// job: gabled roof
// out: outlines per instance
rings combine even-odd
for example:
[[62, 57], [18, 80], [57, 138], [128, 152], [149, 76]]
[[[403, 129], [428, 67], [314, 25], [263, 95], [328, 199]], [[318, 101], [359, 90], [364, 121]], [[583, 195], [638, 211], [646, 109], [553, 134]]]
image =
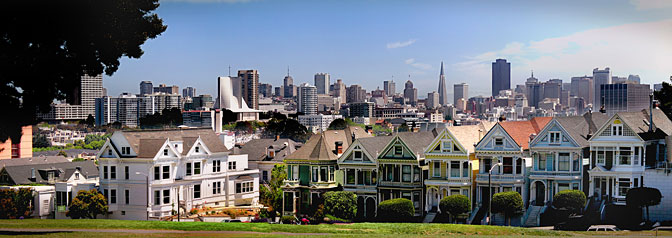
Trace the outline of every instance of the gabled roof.
[[[300, 144], [290, 139], [253, 139], [243, 145], [240, 149], [235, 151], [235, 154], [248, 154], [248, 161], [282, 161], [286, 157], [296, 151]], [[266, 154], [268, 147], [273, 147], [276, 151], [274, 158], [268, 160]]]
[[499, 123], [502, 127], [513, 139], [523, 150], [529, 149], [530, 135], [533, 134], [538, 134], [553, 117], [536, 117], [532, 119], [527, 121], [505, 121]]
[[475, 146], [486, 134], [496, 123], [492, 122], [484, 122], [477, 125], [457, 126], [446, 127], [450, 132], [461, 145], [471, 153], [475, 152]]
[[[84, 149], [66, 149], [68, 150], [63, 150], [68, 156], [69, 157], [73, 157], [73, 158], [83, 153], [89, 154], [95, 156], [98, 152], [98, 150]], [[47, 151], [33, 152], [33, 156], [36, 157], [43, 155], [46, 156], [58, 156], [58, 153], [62, 150], [50, 150], [52, 151]]]
[[429, 145], [433, 140], [438, 133], [435, 131], [429, 131], [425, 132], [402, 132], [398, 133], [399, 138], [405, 143], [414, 154], [419, 154], [420, 156], [424, 156], [425, 147]]
[[365, 138], [358, 139], [364, 150], [365, 150], [370, 154], [375, 157], [377, 153], [381, 153], [384, 148], [390, 141], [393, 137], [394, 136], [377, 136], [373, 137]]
[[[86, 177], [99, 177], [98, 168], [93, 161], [89, 160], [85, 161], [56, 163], [34, 164], [22, 165], [6, 166], [3, 168], [11, 178], [11, 179], [16, 185], [33, 183], [46, 184], [48, 183], [48, 171], [52, 171], [56, 172], [54, 176], [56, 181], [65, 181], [71, 177], [77, 167], [81, 168], [81, 174]], [[31, 178], [32, 169], [35, 169], [35, 179]]]
[[65, 163], [70, 161], [62, 156], [36, 156], [34, 157], [15, 158], [11, 159], [4, 159], [0, 160], [0, 168], [7, 166], [18, 166], [23, 165], [42, 164]]
[[622, 112], [616, 113], [628, 126], [644, 140], [654, 139], [662, 139], [666, 135], [672, 135], [672, 123], [668, 117], [659, 109], [657, 108], [653, 110], [653, 132], [649, 132], [649, 123], [650, 119], [649, 114], [649, 110], [645, 109], [637, 112]]
[[204, 128], [188, 129], [176, 129], [154, 130], [130, 131], [122, 131], [121, 133], [131, 146], [133, 150], [137, 153], [139, 158], [153, 158], [166, 140], [167, 138], [171, 141], [182, 141], [183, 145], [183, 150], [182, 154], [187, 154], [199, 136], [207, 148], [214, 153], [223, 152], [227, 152], [228, 150], [216, 134], [210, 129]]
[[609, 120], [609, 116], [606, 114], [598, 112], [589, 112], [581, 116], [560, 117], [556, 117], [555, 120], [566, 130], [570, 137], [582, 147], [586, 147], [589, 146], [589, 141], [588, 143], [589, 136], [594, 136], [599, 128], [601, 126]]
[[338, 141], [342, 142], [343, 146], [343, 153], [353, 142], [352, 134], [355, 133], [355, 139], [360, 138], [370, 137], [372, 136], [365, 132], [363, 128], [359, 127], [349, 127], [343, 130], [328, 130], [314, 135], [299, 149], [284, 159], [297, 160], [337, 160], [338, 156], [336, 150], [335, 143]]

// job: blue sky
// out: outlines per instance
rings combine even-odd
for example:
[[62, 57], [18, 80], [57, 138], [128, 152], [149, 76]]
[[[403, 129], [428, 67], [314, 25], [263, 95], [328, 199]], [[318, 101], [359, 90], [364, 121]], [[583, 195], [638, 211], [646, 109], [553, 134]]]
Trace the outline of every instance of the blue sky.
[[138, 93], [140, 80], [150, 80], [155, 84], [161, 83], [196, 87], [198, 94], [215, 94], [216, 77], [228, 75], [229, 64], [234, 72], [239, 69], [259, 69], [261, 82], [280, 86], [289, 66], [296, 85], [303, 82], [313, 83], [313, 74], [320, 72], [331, 73], [332, 82], [341, 77], [347, 85], [360, 84], [369, 91], [382, 86], [382, 81], [394, 78], [399, 93], [409, 76], [419, 90], [420, 97], [425, 97], [428, 92], [437, 90], [440, 62], [444, 61], [450, 94], [454, 83], [466, 82], [470, 84], [470, 96], [490, 93], [490, 63], [501, 56], [512, 63], [512, 84], [522, 84], [532, 69], [538, 79], [559, 78], [569, 82], [570, 77], [592, 73], [593, 68], [611, 67], [614, 75], [640, 74], [643, 83], [658, 83], [672, 76], [672, 0], [545, 1], [382, 1], [206, 0], [165, 0], [156, 11], [168, 27], [165, 33], [143, 45], [145, 53], [140, 59], [123, 59], [119, 70], [111, 77], [105, 76], [104, 84], [110, 96], [125, 92]]

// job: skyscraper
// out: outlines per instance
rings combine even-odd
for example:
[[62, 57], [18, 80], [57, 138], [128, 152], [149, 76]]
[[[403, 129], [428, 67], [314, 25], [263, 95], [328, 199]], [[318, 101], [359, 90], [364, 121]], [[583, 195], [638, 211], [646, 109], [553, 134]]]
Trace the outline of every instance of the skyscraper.
[[306, 115], [313, 115], [317, 114], [317, 109], [318, 105], [317, 98], [317, 88], [307, 83], [303, 83], [298, 87], [297, 92], [298, 92], [297, 99], [297, 111], [305, 114]]
[[340, 104], [342, 104], [346, 103], [347, 97], [346, 87], [344, 83], [343, 84], [342, 79], [337, 79], [337, 80], [332, 86], [332, 97], [337, 98], [339, 106], [338, 104], [334, 107], [340, 108]]
[[169, 86], [168, 86], [165, 84], [159, 84], [159, 86], [153, 88], [153, 93], [157, 93], [174, 94], [178, 94], [179, 96], [179, 87], [175, 85]]
[[440, 95], [435, 91], [434, 91], [427, 93], [427, 97], [425, 105], [427, 109], [433, 109], [441, 106], [439, 103], [440, 99]]
[[142, 81], [140, 84], [140, 96], [143, 96], [148, 94], [152, 94], [153, 92], [153, 86], [151, 81]]
[[543, 100], [543, 87], [541, 83], [539, 83], [538, 79], [534, 77], [532, 73], [530, 78], [527, 79], [525, 84], [526, 86], [526, 97], [528, 101], [528, 106], [537, 108], [538, 106], [539, 101]]
[[593, 81], [591, 76], [582, 76], [578, 77], [572, 77], [571, 79], [570, 96], [575, 96], [583, 99], [584, 104], [592, 104], [595, 97], [594, 95], [595, 91], [593, 87]]
[[327, 73], [318, 73], [314, 75], [315, 86], [317, 89], [317, 94], [328, 94], [329, 92], [330, 79], [330, 75]]
[[651, 92], [650, 85], [646, 84], [602, 84], [600, 88], [601, 105], [604, 105], [607, 114], [612, 115], [618, 112], [636, 112], [649, 107], [649, 95]]
[[360, 102], [364, 102], [366, 98], [366, 90], [362, 89], [361, 85], [353, 84], [348, 87], [346, 91], [347, 103]]
[[612, 75], [609, 67], [608, 67], [603, 70], [598, 69], [600, 68], [595, 68], [593, 71], [593, 85], [595, 92], [594, 91], [593, 109], [597, 109], [601, 107], [601, 99], [600, 101], [601, 92], [600, 94], [601, 85], [606, 84], [610, 84], [611, 82]]
[[443, 64], [443, 62], [441, 62], [440, 76], [438, 88], [438, 95], [439, 97], [438, 104], [442, 105], [446, 105], [448, 104], [447, 100], [448, 100], [447, 96], [445, 78]]
[[238, 77], [241, 83], [241, 95], [251, 109], [259, 109], [259, 105], [258, 101], [259, 97], [259, 90], [258, 92], [259, 84], [259, 75], [257, 70], [238, 70]]
[[293, 83], [293, 79], [289, 74], [289, 69], [288, 67], [287, 76], [284, 78], [283, 83], [283, 91], [284, 91], [282, 96], [286, 98], [290, 98], [294, 96], [295, 96], [295, 92]]
[[273, 86], [270, 84], [265, 83], [261, 83], [259, 86], [259, 91], [262, 96], [266, 98], [268, 98], [272, 97], [273, 93]]
[[183, 89], [183, 94], [181, 95], [185, 98], [194, 98], [192, 97], [197, 96], [196, 92], [196, 88], [191, 87], [187, 87]]
[[496, 61], [492, 63], [492, 96], [497, 96], [500, 90], [510, 89], [511, 82], [510, 77], [510, 63], [507, 62], [506, 59], [496, 59]]
[[391, 97], [395, 95], [396, 93], [396, 86], [394, 81], [392, 80], [388, 81], [384, 81], [383, 83], [385, 94]]
[[405, 84], [404, 94], [404, 98], [408, 101], [408, 103], [412, 105], [416, 105], [418, 96], [417, 93], [417, 89], [413, 87], [413, 82], [410, 80], [408, 80]]
[[37, 115], [44, 120], [77, 120], [86, 119], [90, 115], [95, 116], [95, 99], [103, 96], [103, 91], [102, 74], [95, 76], [84, 75], [81, 77], [80, 86], [73, 88], [73, 92], [71, 96], [66, 99], [66, 103], [53, 104], [49, 113]]
[[468, 98], [468, 84], [464, 83], [459, 83], [461, 84], [454, 84], [454, 99], [453, 104], [456, 104], [458, 101], [458, 99], [463, 98], [465, 102]]

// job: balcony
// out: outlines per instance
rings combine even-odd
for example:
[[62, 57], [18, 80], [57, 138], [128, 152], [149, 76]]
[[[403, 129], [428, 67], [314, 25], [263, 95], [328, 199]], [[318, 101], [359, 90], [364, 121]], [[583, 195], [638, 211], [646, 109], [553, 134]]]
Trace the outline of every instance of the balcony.
[[[492, 174], [491, 179], [491, 181], [497, 183], [497, 182], [516, 183], [523, 183], [525, 178], [526, 177], [522, 174]], [[485, 174], [478, 174], [476, 178], [476, 181], [482, 183], [487, 183], [488, 181], [488, 175], [487, 173]]]
[[380, 186], [397, 187], [420, 187], [424, 184], [423, 183], [419, 181], [417, 182], [400, 182], [384, 181], [380, 181], [379, 184]]
[[579, 178], [583, 175], [581, 171], [531, 171], [530, 173], [530, 177], [541, 177], [539, 176], [548, 177], [573, 177], [578, 176]]

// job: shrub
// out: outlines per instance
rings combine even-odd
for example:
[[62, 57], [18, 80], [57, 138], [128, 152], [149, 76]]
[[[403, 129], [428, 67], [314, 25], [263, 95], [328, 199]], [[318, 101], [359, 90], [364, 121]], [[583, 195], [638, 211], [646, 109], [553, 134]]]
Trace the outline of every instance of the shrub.
[[199, 210], [197, 208], [193, 208], [190, 210], [190, 214], [192, 215], [197, 214]]
[[523, 203], [522, 198], [520, 194], [514, 191], [508, 192], [502, 192], [494, 194], [492, 198], [492, 212], [497, 213], [503, 213], [508, 224], [510, 224], [509, 218], [516, 215], [521, 215], [523, 208]]
[[581, 210], [585, 206], [586, 200], [586, 196], [582, 191], [578, 190], [566, 190], [559, 192], [553, 196], [553, 204], [555, 207], [569, 210], [571, 212], [577, 212]]
[[107, 214], [108, 210], [107, 202], [104, 196], [99, 192], [95, 189], [93, 189], [88, 191], [84, 190], [80, 190], [77, 195], [72, 201], [69, 207], [69, 211], [65, 214], [73, 219], [87, 218], [91, 219], [95, 219], [97, 215], [103, 215]]
[[654, 206], [660, 204], [662, 196], [659, 190], [655, 188], [645, 187], [639, 187], [630, 189], [626, 195], [626, 205], [639, 208], [646, 207], [647, 219], [649, 221], [649, 206]]
[[471, 205], [469, 200], [467, 196], [461, 195], [452, 195], [444, 197], [440, 202], [439, 206], [442, 212], [445, 212], [451, 215], [452, 219], [454, 220], [456, 216], [465, 213], [469, 212], [471, 209]]
[[293, 216], [282, 216], [281, 219], [281, 223], [284, 224], [294, 224], [295, 220], [295, 217]]
[[332, 215], [336, 217], [345, 219], [350, 220], [354, 218], [356, 214], [357, 210], [357, 196], [353, 192], [337, 191], [330, 191], [332, 192], [327, 192], [323, 195], [324, 199], [324, 203], [325, 213]]
[[381, 220], [392, 221], [408, 221], [412, 219], [415, 212], [413, 204], [411, 200], [403, 198], [393, 199], [384, 201], [379, 204], [378, 209], [378, 216]]
[[28, 188], [22, 188], [18, 189], [0, 189], [0, 219], [13, 218], [26, 217], [30, 215], [32, 210], [32, 203], [34, 196], [32, 190]]

